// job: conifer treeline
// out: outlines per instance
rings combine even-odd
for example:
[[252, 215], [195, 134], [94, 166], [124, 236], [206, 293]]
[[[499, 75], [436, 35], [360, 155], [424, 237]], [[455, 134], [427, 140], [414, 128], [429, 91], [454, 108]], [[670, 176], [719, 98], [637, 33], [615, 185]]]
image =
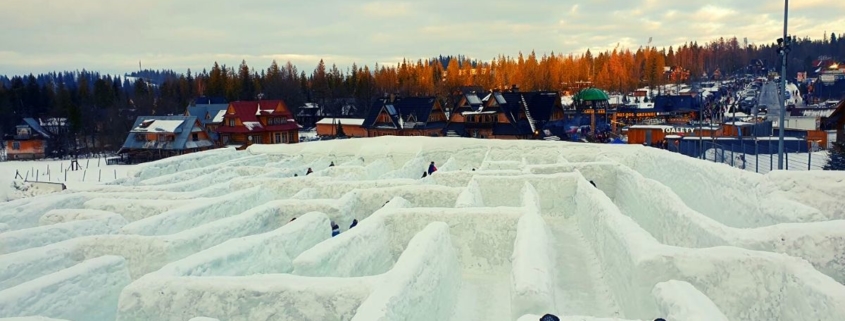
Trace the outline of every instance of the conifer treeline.
[[[597, 53], [589, 51], [576, 55], [521, 53], [515, 57], [499, 56], [489, 61], [472, 61], [462, 56], [412, 61], [404, 60], [396, 65], [354, 66], [342, 70], [334, 65], [328, 66], [322, 61], [313, 71], [300, 70], [290, 62], [280, 65], [274, 61], [267, 69], [251, 67], [244, 61], [239, 66], [213, 65], [210, 70], [194, 73], [178, 74], [170, 70], [158, 71], [147, 70], [131, 74], [139, 80], [131, 82], [124, 77], [114, 77], [85, 71], [32, 76], [0, 77], [0, 131], [10, 133], [23, 117], [68, 117], [75, 132], [82, 134], [114, 136], [120, 141], [131, 122], [131, 117], [121, 117], [128, 109], [139, 115], [182, 114], [186, 105], [199, 96], [225, 97], [229, 100], [284, 99], [292, 109], [307, 102], [321, 103], [330, 114], [340, 112], [341, 100], [355, 99], [359, 107], [357, 116], [361, 116], [375, 99], [387, 94], [410, 95], [435, 95], [450, 104], [451, 94], [463, 86], [478, 86], [485, 90], [506, 88], [517, 84], [521, 90], [541, 90], [564, 91], [578, 81], [591, 81], [596, 87], [623, 92], [643, 86], [689, 81], [718, 70], [724, 75], [741, 71], [753, 59], [761, 59], [766, 67], [775, 67], [779, 60], [773, 44], [746, 46], [733, 38], [713, 41], [705, 45], [694, 43], [661, 49], [651, 47], [634, 50], [618, 49]], [[845, 51], [845, 38], [833, 34], [824, 40], [793, 39], [788, 75], [801, 71], [813, 70], [812, 62], [823, 54], [841, 60]], [[676, 73], [664, 74], [664, 66], [680, 67]], [[106, 118], [106, 128], [96, 128], [95, 123]]]

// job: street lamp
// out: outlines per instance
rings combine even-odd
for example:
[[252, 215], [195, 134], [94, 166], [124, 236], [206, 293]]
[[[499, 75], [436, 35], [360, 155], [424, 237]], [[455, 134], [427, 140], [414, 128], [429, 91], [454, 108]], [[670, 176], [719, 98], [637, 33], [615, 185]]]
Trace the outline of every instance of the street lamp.
[[784, 31], [783, 38], [778, 39], [778, 45], [777, 52], [782, 56], [782, 66], [780, 90], [780, 106], [779, 129], [778, 152], [778, 169], [783, 171], [784, 159], [784, 133], [786, 106], [785, 102], [786, 84], [786, 76], [787, 56], [790, 50], [789, 43], [789, 39], [787, 34], [788, 4], [788, 0], [785, 0], [784, 19]]

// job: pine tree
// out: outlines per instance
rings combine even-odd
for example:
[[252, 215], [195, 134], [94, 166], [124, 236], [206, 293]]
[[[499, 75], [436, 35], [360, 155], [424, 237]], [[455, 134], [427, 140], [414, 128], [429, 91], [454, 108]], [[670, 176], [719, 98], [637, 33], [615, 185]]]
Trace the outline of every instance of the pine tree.
[[839, 142], [834, 143], [834, 148], [829, 151], [829, 159], [828, 163], [824, 166], [824, 170], [845, 170], [845, 143]]

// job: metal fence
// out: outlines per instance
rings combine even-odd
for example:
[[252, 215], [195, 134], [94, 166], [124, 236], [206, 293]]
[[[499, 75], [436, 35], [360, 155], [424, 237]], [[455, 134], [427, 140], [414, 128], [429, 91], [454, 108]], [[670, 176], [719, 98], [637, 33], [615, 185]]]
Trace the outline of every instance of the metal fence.
[[[718, 140], [706, 141], [670, 147], [669, 150], [693, 157], [726, 164], [734, 167], [759, 173], [766, 173], [778, 169], [777, 140], [769, 140], [757, 141], [753, 140], [735, 141], [728, 144], [721, 144]], [[823, 170], [831, 161], [829, 153], [814, 146], [808, 148], [784, 147], [784, 170]]]

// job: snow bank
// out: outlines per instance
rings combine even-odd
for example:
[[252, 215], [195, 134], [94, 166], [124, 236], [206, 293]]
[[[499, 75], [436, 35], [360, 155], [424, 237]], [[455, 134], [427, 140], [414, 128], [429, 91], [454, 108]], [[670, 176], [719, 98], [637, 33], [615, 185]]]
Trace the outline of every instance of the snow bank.
[[696, 289], [690, 283], [679, 281], [673, 281], [659, 283], [655, 286], [652, 292], [659, 306], [662, 317], [667, 320], [702, 321], [727, 321], [729, 320], [710, 299]]
[[209, 200], [204, 202], [185, 205], [175, 209], [128, 224], [121, 230], [125, 234], [148, 235], [163, 235], [172, 234], [224, 218], [239, 214], [246, 208], [257, 206], [265, 203], [273, 199], [275, 195], [265, 189], [257, 187], [232, 193], [226, 196]]
[[291, 261], [304, 251], [331, 237], [331, 229], [328, 218], [322, 213], [313, 212], [302, 216], [280, 228], [267, 233], [232, 239], [167, 265], [157, 271], [147, 275], [149, 277], [174, 276], [230, 276], [277, 273], [286, 273], [294, 270]]
[[394, 263], [394, 257], [390, 256], [388, 231], [385, 226], [383, 218], [375, 214], [362, 221], [355, 227], [335, 237], [318, 244], [304, 252], [293, 260], [294, 274], [306, 276], [325, 277], [353, 277], [375, 275], [387, 272]]
[[43, 226], [74, 221], [88, 220], [93, 219], [105, 219], [103, 220], [115, 219], [116, 216], [123, 217], [118, 214], [108, 211], [81, 209], [58, 209], [49, 211], [42, 216], [39, 220], [39, 225]]
[[[149, 217], [154, 216], [179, 207], [188, 204], [188, 200], [164, 200], [158, 199], [154, 202], [144, 199], [108, 198], [103, 197], [99, 198], [94, 198], [85, 202], [83, 205], [84, 209], [99, 210], [118, 213], [130, 222], [134, 222]], [[207, 200], [203, 199], [194, 199], [193, 202], [201, 203]]]
[[451, 155], [448, 160], [438, 167], [439, 171], [443, 171], [445, 173], [455, 171], [470, 171], [473, 169], [479, 169], [489, 149], [485, 148], [477, 148], [463, 149]]
[[8, 224], [4, 223], [0, 223], [0, 233], [1, 233], [12, 230], [11, 229], [11, 228]]
[[500, 273], [507, 276], [510, 271], [510, 258], [513, 253], [513, 248], [516, 232], [517, 222], [525, 209], [516, 207], [501, 207], [497, 208], [468, 208], [464, 209], [446, 208], [420, 208], [384, 209], [385, 224], [390, 233], [390, 252], [393, 257], [399, 257], [412, 237], [432, 222], [443, 222], [448, 224], [452, 243], [457, 251], [459, 261], [464, 269], [484, 273]]
[[93, 195], [80, 193], [78, 194], [59, 194], [49, 195], [31, 198], [31, 202], [23, 203], [18, 206], [10, 208], [11, 203], [4, 204], [0, 203], [0, 222], [8, 224], [13, 230], [34, 227], [38, 226], [38, 221], [42, 215], [51, 210], [56, 209], [81, 208], [83, 203], [89, 199]]
[[841, 188], [845, 185], [845, 172], [837, 171], [809, 172], [776, 171], [770, 173], [765, 176], [766, 180], [779, 192], [778, 196], [819, 209], [828, 219], [835, 220], [840, 220], [845, 219], [845, 206], [842, 205], [845, 198], [845, 189]]
[[0, 321], [69, 321], [67, 320], [50, 318], [39, 316], [31, 316], [29, 317], [20, 317], [4, 318], [0, 318]]
[[527, 211], [519, 220], [512, 258], [511, 289], [511, 313], [515, 319], [526, 313], [542, 313], [555, 310], [554, 268], [553, 261], [554, 254], [549, 242], [552, 238], [542, 217], [537, 212]]
[[119, 232], [121, 227], [127, 224], [126, 220], [122, 217], [116, 214], [112, 214], [108, 216], [95, 219], [79, 220], [12, 231], [0, 233], [0, 254], [5, 254], [54, 243], [82, 236], [92, 235], [115, 234]]
[[[561, 321], [646, 321], [644, 320], [634, 320], [615, 318], [601, 318], [585, 316], [570, 316], [565, 315], [561, 316], [558, 316]], [[519, 321], [536, 321], [541, 319], [542, 315], [527, 314], [516, 320]], [[666, 319], [672, 321], [676, 321], [672, 319]], [[647, 320], [650, 321], [651, 319]], [[679, 321], [683, 320], [678, 320]]]
[[641, 173], [645, 177], [656, 180], [670, 188], [691, 208], [726, 225], [741, 228], [766, 226], [782, 223], [824, 220], [824, 216], [818, 210], [796, 202], [785, 200], [762, 193], [758, 194], [757, 191], [767, 191], [763, 176], [682, 155], [649, 148], [640, 148], [641, 152], [619, 159], [626, 165]]
[[521, 206], [522, 200], [519, 191], [527, 182], [534, 186], [539, 193], [542, 215], [561, 216], [571, 216], [571, 208], [567, 207], [571, 203], [571, 199], [575, 194], [575, 181], [581, 177], [578, 173], [562, 173], [550, 175], [527, 175], [502, 177], [482, 176], [474, 177], [481, 191], [483, 204], [488, 207], [503, 206]]
[[430, 162], [431, 162], [430, 158], [416, 157], [410, 161], [405, 163], [401, 168], [385, 173], [378, 178], [381, 179], [396, 179], [401, 178], [412, 179], [416, 179], [421, 177], [423, 172], [427, 172], [428, 167]]
[[183, 321], [188, 316], [202, 315], [229, 321], [279, 320], [314, 321], [333, 320], [351, 320], [356, 310], [372, 291], [374, 280], [370, 278], [312, 278], [283, 274], [264, 275], [229, 277], [212, 277], [146, 278], [132, 283], [121, 292], [118, 307], [117, 321]]
[[616, 173], [615, 175], [616, 168], [620, 166], [616, 161], [598, 161], [586, 163], [571, 163], [544, 165], [532, 165], [527, 167], [528, 173], [541, 175], [578, 172], [587, 180], [595, 182], [598, 188], [611, 198], [614, 198], [616, 191]]
[[232, 174], [232, 176], [240, 176], [236, 174], [246, 167], [256, 165], [263, 165], [269, 161], [269, 157], [265, 155], [251, 156], [242, 157], [232, 160], [215, 164], [210, 166], [206, 166], [192, 169], [180, 170], [170, 173], [146, 178], [136, 184], [139, 185], [165, 185], [195, 180], [202, 177], [207, 179], [211, 179], [215, 176], [222, 176], [226, 174]]
[[106, 321], [114, 320], [118, 296], [122, 288], [131, 281], [123, 258], [114, 256], [105, 256], [86, 261], [74, 266], [52, 274], [0, 291], [0, 317], [37, 315], [74, 320]]
[[219, 319], [203, 317], [195, 317], [193, 318], [192, 318], [188, 321], [219, 321]]
[[471, 180], [467, 185], [467, 186], [459, 195], [454, 207], [457, 208], [484, 207], [484, 203], [482, 193], [478, 183], [476, 180]]
[[412, 321], [447, 320], [452, 314], [461, 284], [461, 274], [455, 250], [451, 243], [448, 224], [436, 222], [430, 224], [413, 238], [393, 268], [376, 285], [372, 293], [358, 308], [353, 321], [371, 321], [404, 320]]
[[240, 152], [233, 149], [215, 149], [207, 151], [168, 158], [161, 160], [139, 165], [132, 176], [142, 179], [157, 177], [182, 171], [187, 170], [205, 167], [236, 159], [251, 156], [248, 154]]

